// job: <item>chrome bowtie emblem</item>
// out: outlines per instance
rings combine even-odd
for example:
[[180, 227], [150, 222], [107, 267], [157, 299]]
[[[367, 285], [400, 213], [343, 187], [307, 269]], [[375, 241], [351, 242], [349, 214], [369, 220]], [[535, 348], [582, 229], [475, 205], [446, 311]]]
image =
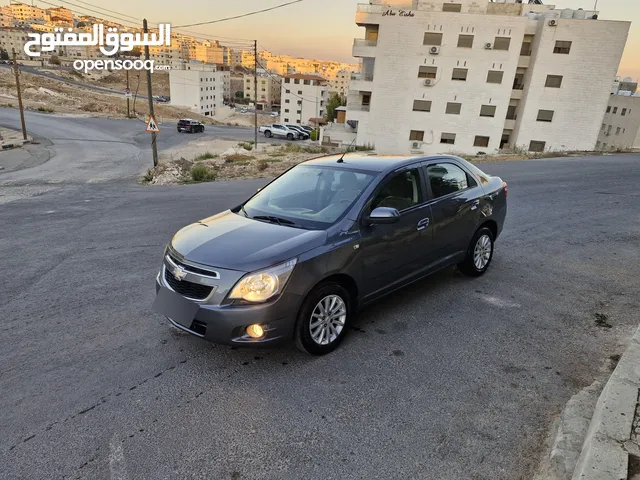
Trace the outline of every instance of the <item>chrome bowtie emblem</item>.
[[174, 272], [173, 273], [175, 279], [179, 281], [181, 281], [186, 277], [187, 273], [182, 267], [178, 266], [176, 266], [176, 268]]

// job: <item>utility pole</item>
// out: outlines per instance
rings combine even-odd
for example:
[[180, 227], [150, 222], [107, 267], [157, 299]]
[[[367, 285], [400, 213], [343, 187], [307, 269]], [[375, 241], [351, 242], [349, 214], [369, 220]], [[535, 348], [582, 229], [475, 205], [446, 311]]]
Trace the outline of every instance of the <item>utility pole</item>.
[[14, 48], [12, 48], [13, 62], [13, 66], [15, 74], [17, 91], [21, 122], [21, 125], [23, 134], [23, 138], [26, 142], [27, 138], [26, 125], [25, 123], [23, 105], [20, 85], [18, 65], [16, 53]]
[[257, 153], [258, 147], [258, 116], [257, 112], [258, 94], [258, 80], [257, 73], [258, 63], [258, 59], [257, 40], [254, 40], [254, 88], [255, 92], [254, 97], [254, 148]]
[[[147, 81], [148, 99], [150, 116], [155, 119], [154, 110], [152, 91], [151, 75], [151, 71], [147, 68]], [[156, 133], [151, 131], [152, 140], [152, 144], [153, 160], [154, 167], [158, 165], [158, 154], [157, 150]], [[143, 21], [143, 29], [144, 33], [148, 33], [148, 27], [146, 17]], [[149, 61], [149, 46], [145, 44], [145, 60]]]
[[127, 118], [130, 118], [130, 90], [129, 75], [129, 71], [127, 68], [126, 73], [126, 79], [127, 99]]

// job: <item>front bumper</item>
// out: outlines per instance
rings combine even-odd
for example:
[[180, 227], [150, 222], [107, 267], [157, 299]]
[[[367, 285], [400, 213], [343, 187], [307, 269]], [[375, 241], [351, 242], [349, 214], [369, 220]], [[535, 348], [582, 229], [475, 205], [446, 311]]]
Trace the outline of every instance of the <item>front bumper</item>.
[[[274, 300], [263, 304], [249, 305], [213, 305], [197, 302], [198, 308], [190, 328], [181, 325], [167, 317], [170, 322], [176, 327], [210, 342], [218, 344], [241, 346], [275, 346], [292, 341], [297, 315], [303, 299], [299, 295], [284, 293]], [[261, 338], [257, 339], [249, 337], [246, 333], [246, 328], [253, 324], [259, 324], [263, 326], [266, 334]], [[162, 288], [166, 288], [159, 275], [156, 279], [156, 294]]]

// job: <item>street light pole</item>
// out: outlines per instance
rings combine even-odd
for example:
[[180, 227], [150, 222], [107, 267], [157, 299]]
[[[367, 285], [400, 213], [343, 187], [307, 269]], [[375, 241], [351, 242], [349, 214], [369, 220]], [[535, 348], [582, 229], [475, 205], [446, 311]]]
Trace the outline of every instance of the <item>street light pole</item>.
[[15, 74], [16, 83], [18, 98], [19, 108], [20, 112], [21, 124], [23, 134], [23, 138], [26, 142], [27, 139], [26, 124], [25, 125], [24, 112], [21, 91], [20, 85], [19, 74], [17, 59], [15, 48], [12, 48], [13, 60], [13, 66]]
[[[150, 116], [155, 120], [153, 99], [152, 92], [151, 71], [147, 68], [147, 81], [148, 99]], [[154, 167], [158, 165], [158, 154], [157, 150], [156, 133], [151, 131], [152, 140], [152, 144], [153, 160]], [[149, 47], [147, 43], [145, 46], [145, 60], [149, 61]], [[148, 26], [146, 18], [143, 21], [143, 30], [145, 34], [148, 33]]]

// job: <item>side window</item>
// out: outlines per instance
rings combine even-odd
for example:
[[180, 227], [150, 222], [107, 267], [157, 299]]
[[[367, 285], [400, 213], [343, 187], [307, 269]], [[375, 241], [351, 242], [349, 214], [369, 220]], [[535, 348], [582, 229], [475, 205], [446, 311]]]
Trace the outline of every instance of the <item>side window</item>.
[[449, 163], [443, 163], [441, 164], [435, 164], [427, 166], [427, 173], [429, 181], [434, 198], [438, 198], [458, 191], [477, 186], [477, 182], [463, 170], [457, 166]]
[[376, 196], [371, 205], [371, 210], [380, 207], [385, 207], [394, 208], [400, 211], [404, 210], [421, 203], [422, 199], [420, 184], [420, 178], [418, 169], [413, 169], [396, 174], [386, 181], [383, 187]]

